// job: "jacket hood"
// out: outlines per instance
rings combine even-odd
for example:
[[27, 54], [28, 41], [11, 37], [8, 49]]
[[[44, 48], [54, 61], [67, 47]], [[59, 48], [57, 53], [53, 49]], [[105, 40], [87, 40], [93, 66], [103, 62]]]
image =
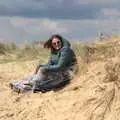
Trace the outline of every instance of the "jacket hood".
[[64, 47], [71, 47], [71, 45], [69, 41], [63, 38], [62, 40], [63, 46]]

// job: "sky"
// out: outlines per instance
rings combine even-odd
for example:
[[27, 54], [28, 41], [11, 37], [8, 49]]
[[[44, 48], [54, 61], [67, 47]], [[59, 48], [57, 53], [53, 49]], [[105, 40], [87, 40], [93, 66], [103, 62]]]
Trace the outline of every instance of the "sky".
[[120, 0], [0, 0], [0, 41], [12, 41], [17, 43], [46, 40], [53, 34], [59, 34], [63, 36], [65, 38], [69, 40], [74, 40], [85, 41], [94, 40], [99, 32], [102, 32], [108, 35], [113, 34], [119, 34], [120, 30]]

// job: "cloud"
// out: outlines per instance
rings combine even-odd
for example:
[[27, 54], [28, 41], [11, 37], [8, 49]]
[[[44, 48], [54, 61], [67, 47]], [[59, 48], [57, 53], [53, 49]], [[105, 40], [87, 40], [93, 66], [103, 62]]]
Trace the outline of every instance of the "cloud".
[[104, 9], [101, 11], [106, 18], [109, 19], [114, 19], [120, 17], [120, 10], [116, 9], [104, 8], [106, 9]]
[[96, 37], [97, 33], [102, 31], [103, 32], [107, 33], [118, 32], [120, 31], [120, 17], [119, 19], [120, 11], [120, 5], [119, 7], [120, 1], [118, 0], [48, 0], [5, 0], [0, 1], [0, 40], [11, 40], [19, 42], [37, 40], [46, 40], [52, 34], [58, 33], [63, 35], [64, 36], [69, 39], [82, 40], [86, 40], [92, 38], [92, 39]]
[[6, 18], [0, 18], [0, 27], [1, 25], [0, 30], [0, 40], [12, 41], [16, 41], [18, 39], [16, 39], [17, 37], [20, 41], [21, 38], [21, 41], [24, 37], [24, 40], [26, 36], [26, 32], [22, 29], [18, 29], [14, 26], [11, 24], [10, 19]]
[[86, 4], [90, 3], [95, 4], [108, 4], [106, 5], [111, 4], [118, 2], [120, 0], [75, 0], [78, 2], [76, 3], [83, 4], [83, 3]]
[[99, 19], [101, 20], [67, 20], [65, 19], [61, 20], [43, 19], [29, 18], [11, 17], [0, 17], [0, 41], [3, 40], [7, 40], [16, 41], [20, 43], [21, 41], [21, 43], [25, 41], [31, 42], [31, 41], [47, 40], [52, 34], [56, 34], [56, 33], [60, 34], [64, 37], [71, 40], [78, 40], [82, 41], [84, 40], [88, 41], [90, 39], [95, 39], [98, 33], [102, 31], [102, 32], [107, 34], [116, 33], [120, 31], [120, 19], [115, 19], [105, 20]]
[[67, 28], [66, 28], [62, 25], [60, 21], [47, 19], [38, 19], [32, 18], [34, 19], [27, 18], [13, 17], [15, 18], [11, 17], [0, 17], [0, 41], [6, 40], [10, 41], [9, 40], [20, 42], [23, 42], [27, 40], [27, 41], [38, 40], [44, 40], [48, 39], [48, 36], [52, 35], [50, 34], [58, 33], [60, 34], [65, 33], [67, 32]]
[[115, 8], [116, 6], [114, 5], [117, 5], [117, 8], [120, 8], [118, 5], [119, 3], [120, 5], [120, 1], [116, 0], [73, 0], [49, 0], [51, 1], [45, 0], [3, 0], [5, 1], [0, 1], [0, 15], [3, 16], [17, 16], [33, 18], [43, 18], [60, 19], [94, 19], [98, 17], [101, 10], [101, 9], [105, 8], [109, 8], [110, 7]]

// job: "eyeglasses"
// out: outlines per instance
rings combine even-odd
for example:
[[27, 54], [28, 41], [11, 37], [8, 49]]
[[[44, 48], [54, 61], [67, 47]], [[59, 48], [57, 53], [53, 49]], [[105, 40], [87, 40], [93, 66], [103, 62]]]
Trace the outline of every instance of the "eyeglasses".
[[59, 45], [60, 43], [60, 41], [56, 41], [58, 42], [52, 42], [52, 45]]

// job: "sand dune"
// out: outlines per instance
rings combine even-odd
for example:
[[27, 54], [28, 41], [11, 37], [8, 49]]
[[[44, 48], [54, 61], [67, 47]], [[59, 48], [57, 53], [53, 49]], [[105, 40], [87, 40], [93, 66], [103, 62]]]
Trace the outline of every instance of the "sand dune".
[[[52, 92], [44, 93], [31, 93], [31, 92], [23, 94], [19, 94], [12, 92], [8, 85], [9, 82], [16, 79], [21, 79], [25, 76], [32, 73], [33, 65], [34, 61], [18, 63], [12, 62], [14, 63], [9, 63], [1, 64], [0, 67], [0, 120], [55, 120], [119, 120], [120, 118], [119, 111], [120, 113], [120, 92], [119, 77], [116, 81], [114, 80], [110, 80], [109, 75], [110, 75], [107, 69], [110, 67], [114, 69], [116, 68], [116, 71], [119, 71], [116, 76], [120, 77], [118, 73], [120, 72], [120, 65], [116, 59], [116, 58], [112, 59], [111, 60], [111, 64], [109, 65], [110, 61], [103, 62], [97, 61], [90, 64], [89, 64], [87, 73], [82, 75], [79, 75], [65, 88], [56, 92], [50, 91]], [[113, 77], [115, 73], [116, 72], [113, 73]]]
[[[63, 89], [55, 92], [51, 91], [51, 92], [44, 93], [38, 92], [40, 93], [35, 93], [29, 92], [24, 94], [20, 94], [12, 92], [8, 85], [10, 81], [16, 80], [20, 80], [26, 76], [27, 76], [33, 72], [36, 62], [37, 61], [24, 61], [4, 63], [0, 64], [0, 120], [120, 120], [120, 63], [120, 42], [112, 41], [110, 44], [108, 40], [108, 43], [98, 43], [97, 47], [95, 46], [89, 49], [92, 54], [91, 56], [87, 58], [88, 64], [83, 64], [78, 74], [70, 84]], [[81, 58], [78, 57], [79, 62], [81, 63]], [[82, 72], [84, 67], [88, 67]]]

